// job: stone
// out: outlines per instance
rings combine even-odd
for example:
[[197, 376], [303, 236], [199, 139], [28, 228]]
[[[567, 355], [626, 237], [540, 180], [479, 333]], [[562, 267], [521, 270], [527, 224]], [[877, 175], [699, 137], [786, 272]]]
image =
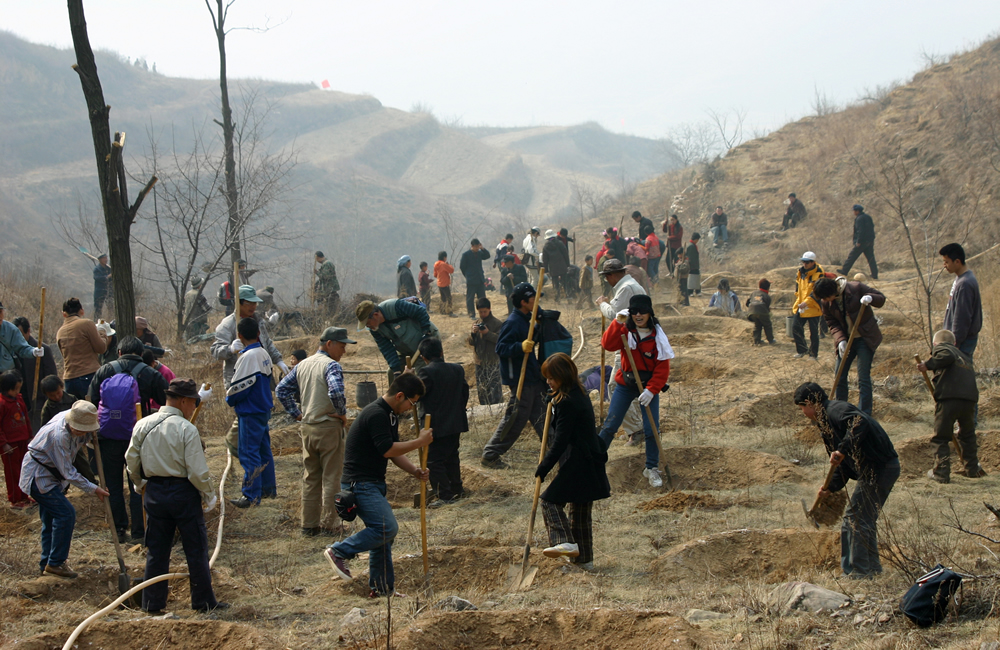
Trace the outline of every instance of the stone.
[[978, 650], [1000, 650], [1000, 641], [995, 641], [991, 642], [982, 642]]
[[498, 605], [499, 604], [495, 601], [489, 600], [491, 601], [486, 601], [481, 604], [481, 609], [493, 609], [497, 607]]
[[362, 608], [354, 607], [342, 618], [340, 624], [342, 628], [359, 623], [367, 614], [366, 610]]
[[474, 611], [478, 609], [474, 604], [469, 601], [453, 595], [436, 602], [434, 608], [446, 611]]
[[825, 610], [835, 611], [851, 601], [846, 595], [826, 589], [810, 583], [794, 581], [782, 584], [775, 588], [768, 596], [767, 602], [772, 610], [786, 614], [795, 610], [814, 612]]
[[708, 622], [730, 618], [730, 615], [709, 610], [695, 609], [689, 609], [683, 617], [686, 620], [690, 623], [695, 623]]

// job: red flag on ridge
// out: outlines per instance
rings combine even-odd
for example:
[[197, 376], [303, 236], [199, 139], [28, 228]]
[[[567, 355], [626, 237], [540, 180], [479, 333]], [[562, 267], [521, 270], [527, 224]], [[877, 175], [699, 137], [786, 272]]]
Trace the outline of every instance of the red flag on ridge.
[[328, 80], [323, 80], [320, 86], [324, 89], [329, 89], [331, 86]]

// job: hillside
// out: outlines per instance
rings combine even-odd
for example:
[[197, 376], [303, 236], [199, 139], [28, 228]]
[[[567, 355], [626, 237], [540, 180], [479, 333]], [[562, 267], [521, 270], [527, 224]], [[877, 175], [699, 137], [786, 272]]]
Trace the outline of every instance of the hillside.
[[[530, 222], [543, 224], [574, 213], [574, 184], [608, 196], [618, 191], [623, 176], [632, 182], [650, 178], [667, 167], [660, 142], [612, 134], [593, 124], [505, 129], [448, 127], [427, 113], [412, 113], [383, 106], [376, 98], [321, 90], [310, 85], [230, 80], [238, 118], [244, 93], [256, 95], [255, 110], [269, 113], [262, 130], [268, 150], [291, 153], [297, 163], [286, 183], [291, 190], [275, 208], [288, 232], [303, 235], [290, 246], [251, 248], [250, 261], [260, 267], [286, 269], [266, 281], [297, 293], [305, 279], [297, 272], [308, 252], [321, 247], [337, 260], [345, 275], [357, 277], [367, 290], [391, 290], [392, 262], [402, 254], [432, 261], [448, 242], [441, 213], [453, 215], [454, 239], [463, 242], [475, 234], [492, 238]], [[82, 293], [87, 289], [87, 260], [65, 255], [71, 248], [54, 236], [53, 215], [75, 212], [78, 195], [90, 211], [96, 211], [94, 162], [84, 104], [78, 81], [71, 69], [73, 52], [30, 43], [0, 31], [0, 152], [0, 224], [6, 233], [0, 251], [7, 258], [42, 257], [53, 260]], [[151, 132], [159, 142], [161, 160], [172, 142], [180, 154], [191, 148], [195, 128], [214, 138], [212, 119], [219, 114], [217, 82], [169, 78], [128, 63], [114, 54], [98, 53], [98, 64], [106, 99], [111, 106], [111, 128], [128, 132], [129, 170], [140, 177]], [[376, 250], [385, 261], [376, 273], [356, 256], [359, 251]], [[144, 206], [140, 219], [148, 216], [152, 206]]]

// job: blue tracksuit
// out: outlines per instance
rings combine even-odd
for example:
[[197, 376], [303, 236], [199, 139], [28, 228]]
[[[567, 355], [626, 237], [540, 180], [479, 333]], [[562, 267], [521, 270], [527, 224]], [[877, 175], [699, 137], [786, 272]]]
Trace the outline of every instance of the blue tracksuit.
[[276, 483], [274, 462], [271, 447], [268, 422], [274, 404], [270, 386], [272, 366], [270, 356], [257, 341], [241, 351], [235, 366], [233, 378], [226, 395], [227, 404], [235, 408], [239, 425], [239, 459], [245, 473], [242, 491], [244, 496], [256, 504], [263, 495], [276, 496]]

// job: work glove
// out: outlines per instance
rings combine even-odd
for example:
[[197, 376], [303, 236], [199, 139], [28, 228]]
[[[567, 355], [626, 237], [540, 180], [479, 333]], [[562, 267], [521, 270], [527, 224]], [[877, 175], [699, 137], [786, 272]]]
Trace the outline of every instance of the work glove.
[[539, 465], [536, 469], [534, 476], [543, 480], [547, 476], [548, 470], [543, 465]]
[[522, 342], [522, 351], [526, 354], [531, 354], [534, 348], [535, 343], [530, 340], [526, 340]]
[[280, 317], [280, 313], [276, 311], [268, 317], [268, 321], [270, 325], [275, 326], [278, 322]]
[[286, 375], [290, 373], [290, 369], [284, 361], [279, 361], [277, 364], [282, 373]]
[[654, 397], [654, 394], [645, 388], [638, 398], [638, 400], [641, 406], [645, 407], [649, 405]]
[[32, 355], [37, 358], [40, 358], [44, 356], [44, 349], [41, 347], [37, 347], [32, 349]]
[[806, 303], [802, 303], [798, 306], [797, 311], [800, 316], [807, 308], [808, 307]]
[[107, 337], [111, 336], [112, 329], [109, 323], [103, 322], [97, 325], [97, 330], [102, 333]]
[[843, 358], [847, 350], [847, 341], [841, 341], [838, 345], [838, 353], [841, 358]]
[[871, 304], [872, 300], [872, 296], [870, 295], [863, 295], [860, 300], [861, 304], [866, 305], [866, 306]]
[[206, 384], [203, 384], [198, 392], [199, 397], [203, 403], [212, 396], [213, 392], [212, 387], [207, 387]]
[[164, 348], [164, 354], [167, 355], [173, 355], [173, 350], [168, 348]]
[[206, 513], [210, 512], [215, 509], [218, 503], [218, 498], [213, 494], [207, 502], [203, 503], [203, 512]]
[[615, 317], [617, 322], [624, 325], [627, 321], [629, 316], [629, 311], [626, 309], [618, 312]]
[[245, 348], [245, 344], [238, 338], [233, 340], [229, 347], [232, 354], [237, 354]]

